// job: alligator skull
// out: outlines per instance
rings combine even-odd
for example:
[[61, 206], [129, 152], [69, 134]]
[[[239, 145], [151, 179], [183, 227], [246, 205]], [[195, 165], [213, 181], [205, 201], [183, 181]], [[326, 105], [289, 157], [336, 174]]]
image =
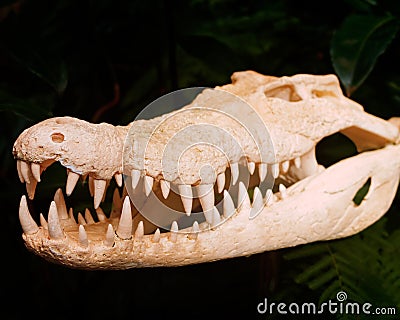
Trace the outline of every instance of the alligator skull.
[[[399, 133], [396, 119], [386, 121], [363, 111], [363, 107], [343, 95], [335, 75], [320, 76], [303, 74], [279, 78], [262, 75], [252, 71], [234, 72], [231, 84], [202, 91], [193, 101], [180, 109], [148, 120], [137, 120], [126, 126], [114, 126], [105, 123], [93, 124], [72, 117], [58, 117], [45, 120], [23, 131], [14, 144], [13, 152], [21, 182], [25, 182], [29, 199], [33, 199], [42, 172], [57, 160], [68, 172], [65, 193], [70, 195], [79, 179], [88, 177], [89, 190], [94, 199], [95, 217], [87, 210], [83, 215], [67, 208], [62, 190], [58, 189], [50, 205], [47, 220], [40, 214], [40, 227], [29, 213], [26, 195], [21, 198], [19, 216], [23, 231], [23, 238], [28, 249], [48, 260], [81, 269], [120, 269], [157, 266], [180, 266], [242, 256], [319, 241], [341, 238], [358, 233], [378, 220], [390, 207], [399, 183], [400, 163]], [[316, 163], [315, 148], [319, 140], [340, 131], [353, 141], [359, 153], [326, 168]], [[107, 215], [100, 207], [113, 176], [118, 187], [114, 192], [111, 212]], [[160, 203], [191, 219], [192, 225], [183, 227], [178, 220], [171, 221], [160, 207]], [[371, 186], [360, 204], [352, 200], [368, 180]], [[208, 137], [218, 148], [209, 144], [197, 144], [199, 138]], [[262, 191], [261, 183], [272, 180], [275, 184]], [[233, 108], [241, 114], [232, 117], [226, 116]], [[203, 167], [211, 164], [213, 170], [201, 173]], [[244, 182], [239, 172], [247, 172], [248, 181]], [[196, 220], [197, 212], [203, 212], [204, 220]], [[262, 122], [245, 121], [254, 116]], [[155, 216], [162, 220], [162, 224], [154, 223]], [[251, 198], [246, 190], [251, 188]], [[189, 127], [193, 129], [181, 135]], [[257, 127], [261, 123], [265, 128]]]

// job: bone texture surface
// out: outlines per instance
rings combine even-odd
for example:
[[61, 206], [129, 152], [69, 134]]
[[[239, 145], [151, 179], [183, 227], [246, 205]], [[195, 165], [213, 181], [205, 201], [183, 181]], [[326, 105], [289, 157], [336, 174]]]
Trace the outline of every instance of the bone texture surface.
[[[398, 119], [385, 120], [365, 112], [362, 106], [343, 95], [336, 76], [302, 74], [286, 77], [266, 76], [253, 71], [243, 71], [232, 74], [232, 83], [204, 90], [190, 103], [177, 110], [146, 120], [135, 120], [126, 126], [114, 126], [105, 123], [95, 124], [69, 117], [50, 118], [23, 131], [14, 144], [13, 152], [20, 181], [26, 184], [27, 194], [21, 197], [19, 215], [25, 243], [28, 249], [50, 261], [80, 269], [123, 269], [139, 267], [179, 266], [244, 256], [314, 242], [348, 237], [363, 230], [381, 218], [391, 205], [399, 183], [400, 157]], [[46, 181], [42, 177], [43, 172], [56, 161], [68, 170], [65, 189], [59, 188], [49, 198], [48, 212], [35, 221], [28, 210], [28, 201], [34, 201], [36, 188]], [[318, 163], [315, 151], [319, 140], [339, 132], [352, 140], [358, 152], [355, 156], [340, 161], [326, 168]], [[80, 179], [86, 179], [94, 207], [83, 212], [74, 212], [66, 196], [71, 195]], [[102, 207], [109, 187], [114, 187], [111, 212], [104, 212]], [[360, 203], [354, 203], [353, 198], [368, 181], [369, 190]], [[233, 109], [239, 111], [240, 117], [229, 116]], [[168, 209], [178, 213], [175, 218], [168, 214]], [[199, 145], [200, 138], [207, 142]]]

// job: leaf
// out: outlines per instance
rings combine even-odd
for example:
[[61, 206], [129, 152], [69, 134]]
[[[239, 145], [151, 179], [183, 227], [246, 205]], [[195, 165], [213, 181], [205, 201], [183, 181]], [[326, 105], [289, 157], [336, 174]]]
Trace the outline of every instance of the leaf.
[[391, 16], [381, 17], [366, 15], [351, 15], [346, 19], [338, 30], [334, 33], [331, 44], [330, 52], [333, 66], [345, 88], [347, 96], [350, 96], [366, 79], [372, 70], [378, 58], [386, 49], [398, 31], [399, 25], [399, 20]]

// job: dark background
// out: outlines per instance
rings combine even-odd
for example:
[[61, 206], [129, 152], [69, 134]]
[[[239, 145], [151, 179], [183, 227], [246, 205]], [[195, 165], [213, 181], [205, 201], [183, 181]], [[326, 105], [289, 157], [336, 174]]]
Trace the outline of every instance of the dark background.
[[[135, 269], [120, 271], [82, 271], [51, 264], [25, 250], [18, 220], [18, 204], [25, 187], [19, 182], [11, 152], [13, 143], [22, 130], [51, 116], [72, 116], [97, 123], [102, 121], [125, 126], [148, 103], [166, 93], [189, 86], [213, 86], [229, 83], [232, 72], [251, 69], [267, 75], [281, 76], [301, 73], [320, 74], [335, 73], [330, 54], [332, 36], [350, 14], [378, 16], [390, 14], [398, 18], [400, 6], [396, 1], [350, 0], [333, 1], [245, 1], [200, 0], [182, 1], [111, 1], [107, 0], [91, 1], [25, 1], [1, 0], [0, 6], [0, 206], [2, 211], [0, 260], [3, 267], [0, 280], [0, 316], [5, 319], [21, 319], [31, 316], [56, 319], [91, 318], [125, 319], [150, 318], [257, 318], [256, 307], [265, 297], [290, 302], [299, 297], [307, 297], [307, 301], [317, 301], [321, 293], [294, 281], [294, 262], [283, 259], [285, 250], [206, 264], [174, 268]], [[363, 83], [352, 95], [367, 111], [385, 119], [399, 115], [400, 106], [399, 39], [395, 37]], [[56, 188], [65, 186], [65, 171], [59, 165], [46, 171], [45, 183], [39, 184], [35, 204], [36, 208], [47, 208]], [[318, 155], [321, 161], [329, 162], [344, 157], [348, 149], [337, 147], [337, 139]], [[397, 227], [398, 198], [387, 215], [391, 226]], [[88, 201], [87, 195], [76, 192], [70, 201]]]

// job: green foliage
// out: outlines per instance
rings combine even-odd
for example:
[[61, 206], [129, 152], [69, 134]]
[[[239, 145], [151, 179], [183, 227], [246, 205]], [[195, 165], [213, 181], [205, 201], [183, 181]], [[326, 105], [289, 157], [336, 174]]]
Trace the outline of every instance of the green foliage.
[[382, 17], [370, 15], [350, 15], [345, 20], [339, 29], [335, 33], [332, 39], [331, 49], [331, 53], [333, 65], [345, 88], [347, 95], [350, 96], [365, 80], [372, 70], [378, 57], [382, 54], [393, 39], [397, 32], [399, 27], [399, 20], [392, 16], [386, 16]]
[[388, 233], [386, 229], [387, 220], [383, 218], [365, 231], [349, 238], [327, 242], [315, 243], [289, 250], [284, 255], [284, 259], [295, 265], [297, 270], [294, 281], [299, 284], [305, 285], [310, 289], [317, 292], [319, 299], [318, 303], [322, 304], [330, 299], [336, 301], [337, 292], [343, 291], [347, 293], [347, 301], [357, 302], [361, 304], [369, 302], [375, 307], [397, 307], [397, 314], [400, 309], [400, 259], [398, 254], [400, 251], [399, 230]]

